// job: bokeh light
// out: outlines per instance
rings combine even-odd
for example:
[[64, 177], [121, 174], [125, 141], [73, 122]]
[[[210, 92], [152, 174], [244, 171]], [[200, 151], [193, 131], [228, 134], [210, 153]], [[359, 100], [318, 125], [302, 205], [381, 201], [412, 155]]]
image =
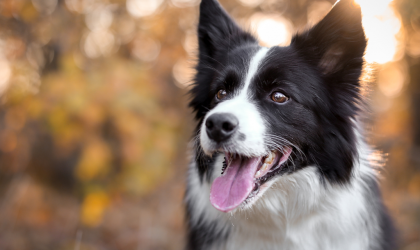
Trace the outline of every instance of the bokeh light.
[[144, 17], [152, 15], [156, 12], [163, 2], [163, 0], [127, 0], [127, 2], [126, 6], [129, 13], [135, 17]]
[[175, 82], [178, 87], [183, 88], [187, 87], [193, 82], [191, 82], [193, 78], [195, 72], [194, 67], [194, 62], [190, 60], [186, 59], [181, 59], [174, 65], [173, 69], [172, 74], [173, 72], [173, 77], [175, 78], [176, 82]]
[[136, 33], [136, 24], [132, 17], [130, 16], [122, 16], [124, 17], [120, 17], [114, 21], [116, 34], [119, 38], [120, 43], [124, 44], [129, 42], [135, 37]]
[[92, 31], [88, 33], [83, 42], [83, 39], [82, 42], [82, 46], [87, 56], [91, 58], [96, 58], [109, 55], [112, 51], [114, 47], [115, 42], [115, 38], [113, 34], [109, 31], [105, 30], [100, 30], [96, 31]]
[[261, 13], [255, 13], [250, 19], [250, 26], [252, 31], [256, 33], [262, 45], [267, 46], [286, 45], [290, 42], [292, 35], [292, 31], [293, 27], [291, 23], [287, 19], [283, 18], [279, 15], [269, 15]]
[[110, 7], [108, 6], [101, 6], [97, 8], [96, 8], [92, 11], [86, 14], [85, 21], [87, 26], [91, 31], [108, 29], [111, 25], [113, 21], [113, 15]]
[[193, 58], [197, 56], [198, 44], [198, 40], [196, 32], [192, 31], [191, 32], [187, 32], [183, 43], [184, 50], [186, 51], [191, 58]]
[[406, 78], [407, 73], [403, 68], [403, 66], [399, 66], [391, 65], [393, 66], [386, 67], [381, 70], [377, 78], [378, 86], [379, 89], [385, 96], [394, 98], [400, 94], [403, 88]]
[[134, 57], [145, 62], [151, 62], [155, 60], [158, 56], [160, 51], [160, 43], [157, 41], [149, 37], [143, 36], [138, 36], [133, 42], [133, 47], [131, 52]]

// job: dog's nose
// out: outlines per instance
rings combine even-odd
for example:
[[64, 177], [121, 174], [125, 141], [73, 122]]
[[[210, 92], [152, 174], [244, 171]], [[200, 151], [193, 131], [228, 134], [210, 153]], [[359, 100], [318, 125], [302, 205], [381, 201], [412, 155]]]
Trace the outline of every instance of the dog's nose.
[[218, 143], [225, 141], [231, 137], [231, 136], [236, 130], [238, 126], [239, 122], [237, 118], [232, 114], [226, 113], [217, 113], [208, 117], [205, 124], [206, 126], [206, 131], [209, 138], [217, 142]]

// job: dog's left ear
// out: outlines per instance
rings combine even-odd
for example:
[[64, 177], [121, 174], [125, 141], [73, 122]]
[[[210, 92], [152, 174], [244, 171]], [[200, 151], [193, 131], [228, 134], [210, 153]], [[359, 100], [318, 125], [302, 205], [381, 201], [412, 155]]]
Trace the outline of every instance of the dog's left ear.
[[325, 77], [334, 76], [336, 77], [341, 76], [350, 75], [352, 79], [345, 79], [345, 81], [354, 80], [353, 82], [358, 84], [358, 79], [360, 75], [363, 64], [363, 57], [366, 46], [366, 40], [362, 26], [361, 11], [360, 7], [352, 0], [341, 0], [335, 4], [330, 12], [319, 23], [309, 30], [301, 34], [294, 36], [291, 44], [303, 55], [307, 58], [309, 62], [316, 64]]

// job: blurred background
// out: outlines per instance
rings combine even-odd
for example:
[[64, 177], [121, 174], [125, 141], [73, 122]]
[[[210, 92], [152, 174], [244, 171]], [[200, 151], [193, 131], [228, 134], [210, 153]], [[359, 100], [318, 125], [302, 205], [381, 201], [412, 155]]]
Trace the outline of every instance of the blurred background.
[[[0, 0], [0, 249], [24, 250], [99, 249], [182, 249], [184, 241], [183, 193], [187, 160], [187, 145], [194, 127], [191, 111], [187, 108], [189, 87], [197, 51], [196, 30], [199, 0]], [[370, 100], [368, 129], [371, 133], [370, 141], [388, 156], [382, 179], [384, 197], [400, 232], [402, 250], [420, 249], [420, 0], [356, 0], [362, 7], [363, 23], [369, 42], [366, 55], [367, 67], [364, 93]], [[219, 0], [241, 26], [253, 32], [265, 46], [287, 45], [294, 33], [321, 19], [333, 5], [333, 0]]]

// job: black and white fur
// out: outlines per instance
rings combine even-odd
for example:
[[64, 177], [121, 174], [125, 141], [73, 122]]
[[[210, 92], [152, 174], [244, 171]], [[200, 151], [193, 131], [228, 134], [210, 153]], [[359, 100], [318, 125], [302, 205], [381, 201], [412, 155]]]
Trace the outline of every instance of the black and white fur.
[[[238, 27], [222, 8], [216, 0], [202, 0], [198, 30], [199, 42], [199, 57], [194, 85], [191, 91], [192, 97], [191, 106], [195, 112], [198, 123], [193, 148], [193, 156], [189, 169], [186, 196], [188, 234], [187, 249], [230, 249], [363, 250], [396, 249], [392, 224], [383, 204], [377, 182], [377, 164], [378, 156], [365, 141], [363, 130], [358, 120], [362, 101], [359, 80], [362, 70], [366, 40], [362, 26], [360, 8], [350, 0], [340, 0], [322, 21], [302, 34], [295, 35], [289, 47], [261, 47], [252, 35]], [[294, 149], [283, 171], [264, 183], [265, 189], [232, 212], [224, 213], [217, 210], [210, 204], [209, 195], [212, 182], [222, 172], [224, 150], [248, 157], [263, 155], [274, 149], [289, 146]], [[213, 142], [206, 133], [206, 119], [214, 113], [230, 113], [237, 117], [239, 124], [238, 131], [223, 145]], [[280, 91], [290, 98], [285, 104], [274, 103], [269, 97], [273, 91]], [[215, 97], [220, 88], [227, 91], [227, 99], [219, 100]]]

